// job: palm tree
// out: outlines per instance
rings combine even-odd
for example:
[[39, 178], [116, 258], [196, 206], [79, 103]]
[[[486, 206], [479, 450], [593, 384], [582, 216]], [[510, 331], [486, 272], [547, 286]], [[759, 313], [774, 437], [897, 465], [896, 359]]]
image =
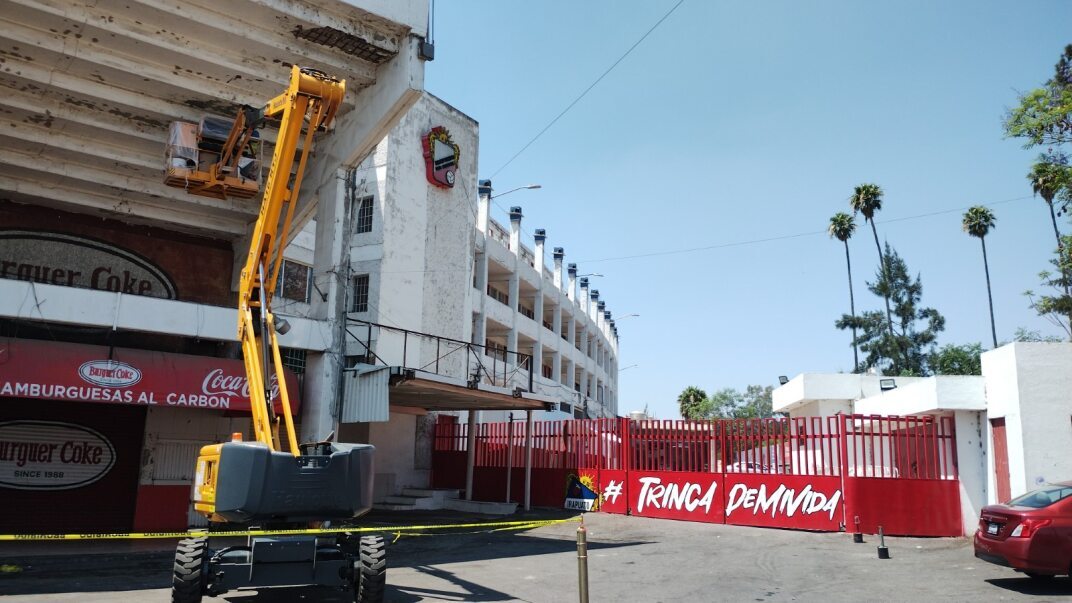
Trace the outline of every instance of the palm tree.
[[[835, 238], [844, 243], [848, 276], [850, 299], [850, 311], [851, 315], [855, 320], [854, 296], [852, 284], [850, 255], [847, 241], [854, 233], [856, 225], [853, 217], [843, 212], [837, 212], [830, 220], [828, 231], [831, 237]], [[854, 359], [853, 372], [859, 370], [858, 350], [856, 327], [854, 323], [852, 328]]]
[[1044, 155], [1040, 155], [1039, 161], [1034, 164], [1027, 177], [1031, 183], [1034, 194], [1042, 197], [1047, 204], [1051, 215], [1051, 220], [1059, 248], [1061, 244], [1061, 237], [1056, 220], [1056, 214], [1053, 201], [1058, 192], [1063, 188], [1071, 185], [1068, 166], [1048, 161]]
[[963, 218], [963, 230], [971, 236], [979, 238], [982, 246], [988, 296], [992, 334], [994, 349], [998, 346], [997, 341], [992, 298], [987, 255], [985, 243], [985, 237], [995, 225], [995, 216], [986, 206], [975, 206], [968, 209]]
[[681, 415], [683, 419], [703, 419], [705, 412], [705, 408], [708, 399], [705, 391], [695, 386], [689, 386], [684, 389], [678, 397], [679, 409]]
[[[1042, 197], [1048, 206], [1057, 243], [1059, 257], [1063, 256], [1063, 245], [1060, 232], [1057, 225], [1054, 204], [1054, 199], [1061, 188], [1072, 187], [1072, 178], [1069, 167], [1056, 162], [1048, 161], [1046, 155], [1040, 155], [1038, 160], [1033, 166], [1027, 177], [1032, 185], [1033, 193]], [[1068, 276], [1062, 271], [1063, 280], [1065, 284], [1065, 294], [1069, 295]]]
[[[854, 214], [861, 213], [871, 225], [880, 261], [880, 270], [886, 280], [887, 271], [885, 257], [880, 246], [874, 219], [874, 213], [881, 209], [883, 192], [877, 184], [866, 183], [855, 187], [854, 192], [849, 201]], [[890, 337], [894, 338], [892, 323], [892, 315], [888, 293], [884, 293], [884, 298], [887, 317], [887, 324]]]

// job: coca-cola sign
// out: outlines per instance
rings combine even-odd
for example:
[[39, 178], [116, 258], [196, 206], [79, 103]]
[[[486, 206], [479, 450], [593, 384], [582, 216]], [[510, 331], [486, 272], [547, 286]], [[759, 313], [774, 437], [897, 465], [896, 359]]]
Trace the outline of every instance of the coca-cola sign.
[[0, 487], [23, 490], [60, 490], [80, 488], [101, 479], [111, 470], [116, 460], [115, 448], [109, 440], [95, 430], [76, 424], [50, 421], [16, 420], [0, 423]]
[[[229, 374], [219, 367], [210, 371], [205, 377], [202, 383], [202, 393], [211, 396], [221, 396], [243, 398], [249, 398], [249, 388], [248, 379], [243, 375]], [[278, 396], [278, 382], [276, 376], [272, 374], [270, 382], [271, 386], [270, 395], [273, 399]]]
[[127, 387], [138, 383], [142, 377], [141, 371], [127, 363], [110, 360], [94, 360], [83, 363], [79, 368], [78, 372], [82, 379], [93, 384], [108, 387]]

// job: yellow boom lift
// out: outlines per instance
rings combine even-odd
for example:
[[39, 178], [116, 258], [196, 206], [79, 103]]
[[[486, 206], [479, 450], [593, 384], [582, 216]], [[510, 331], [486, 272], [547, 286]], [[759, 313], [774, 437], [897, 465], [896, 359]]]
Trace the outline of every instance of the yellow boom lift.
[[[213, 522], [268, 527], [306, 527], [312, 522], [354, 519], [371, 509], [373, 446], [323, 441], [298, 445], [277, 338], [290, 327], [272, 313], [271, 305], [288, 233], [315, 133], [327, 131], [344, 96], [345, 82], [314, 70], [293, 66], [288, 89], [259, 108], [243, 107], [223, 138], [219, 118], [205, 118], [200, 125], [175, 122], [170, 131], [165, 182], [194, 194], [219, 198], [253, 198], [260, 189], [258, 158], [260, 142], [257, 130], [266, 119], [279, 120], [279, 131], [264, 187], [260, 209], [238, 288], [238, 338], [241, 343], [251, 402], [254, 441], [242, 441], [239, 433], [230, 442], [202, 446], [196, 467], [193, 508]], [[354, 537], [344, 534], [329, 539], [308, 535], [251, 538], [247, 545], [210, 550], [207, 537], [187, 538], [177, 546], [173, 578], [172, 601], [190, 603], [234, 589], [303, 585], [327, 585], [352, 590], [356, 602], [380, 602], [384, 595], [386, 565], [384, 542], [380, 536]]]

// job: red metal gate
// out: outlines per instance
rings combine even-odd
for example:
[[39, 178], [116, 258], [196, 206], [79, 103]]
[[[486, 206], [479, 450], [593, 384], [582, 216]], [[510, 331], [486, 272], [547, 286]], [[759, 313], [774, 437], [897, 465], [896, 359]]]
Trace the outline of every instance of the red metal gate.
[[[894, 417], [841, 415], [826, 417], [702, 421], [605, 419], [534, 423], [532, 504], [539, 506], [561, 506], [570, 474], [598, 495], [593, 510], [683, 520], [811, 530], [875, 533], [881, 525], [886, 534], [925, 536], [957, 536], [963, 534], [956, 467], [956, 443], [952, 417]], [[506, 497], [505, 482], [509, 479], [513, 501], [523, 498], [525, 424], [479, 424], [477, 437], [474, 499], [502, 500]], [[466, 455], [465, 425], [437, 425], [433, 481], [435, 487], [464, 487]]]

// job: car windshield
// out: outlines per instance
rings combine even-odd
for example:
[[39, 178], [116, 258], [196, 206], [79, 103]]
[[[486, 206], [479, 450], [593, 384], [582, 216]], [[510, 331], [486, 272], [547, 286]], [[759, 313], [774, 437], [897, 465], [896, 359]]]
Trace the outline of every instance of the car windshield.
[[1072, 486], [1053, 485], [1049, 485], [1024, 494], [1009, 501], [1008, 505], [1035, 508], [1043, 508], [1069, 497], [1072, 497]]

